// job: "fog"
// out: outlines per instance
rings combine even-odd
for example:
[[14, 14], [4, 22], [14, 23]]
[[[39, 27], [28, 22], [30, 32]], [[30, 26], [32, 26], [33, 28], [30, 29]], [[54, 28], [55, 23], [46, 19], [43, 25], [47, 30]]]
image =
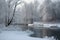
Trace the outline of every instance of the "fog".
[[36, 22], [37, 21], [41, 22], [39, 21], [44, 22], [54, 22], [58, 21], [59, 23], [60, 17], [60, 1], [58, 0], [35, 0], [31, 1], [25, 0], [27, 1], [21, 0], [15, 0], [17, 1], [13, 0], [0, 0], [0, 23], [2, 23], [6, 24], [10, 23], [10, 22], [14, 24], [15, 23], [21, 24], [19, 23], [23, 24], [28, 23], [26, 24], [33, 23], [32, 21]]

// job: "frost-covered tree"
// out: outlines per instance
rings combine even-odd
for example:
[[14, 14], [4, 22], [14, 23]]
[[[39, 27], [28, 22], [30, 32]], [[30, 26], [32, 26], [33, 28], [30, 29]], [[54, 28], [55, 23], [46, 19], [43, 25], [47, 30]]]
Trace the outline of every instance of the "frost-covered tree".
[[45, 0], [41, 6], [40, 7], [40, 14], [42, 21], [47, 22], [54, 21], [56, 17], [56, 15], [54, 7], [51, 5], [53, 4], [51, 0]]
[[7, 5], [5, 0], [0, 0], [0, 23], [3, 24], [4, 24], [5, 20], [5, 16], [7, 12]]
[[8, 13], [7, 14], [5, 23], [6, 25], [7, 26], [11, 24], [13, 20], [15, 14], [16, 8], [20, 3], [21, 5], [21, 0], [7, 0], [7, 4], [8, 8], [6, 9], [8, 9]]
[[55, 22], [60, 20], [60, 1], [58, 1], [58, 0], [54, 2], [50, 0], [46, 0], [42, 3], [44, 4], [41, 4], [40, 9], [40, 16], [43, 21], [49, 22], [52, 21], [50, 22], [54, 21], [55, 21]]
[[32, 2], [28, 4], [25, 4], [26, 15], [25, 19], [27, 23], [27, 24], [32, 23], [38, 20], [39, 15], [37, 9], [37, 8], [39, 4], [37, 0], [35, 0], [33, 4]]
[[34, 21], [39, 21], [39, 15], [38, 10], [39, 2], [36, 0], [34, 0], [34, 4], [32, 5], [34, 5], [33, 10], [33, 17]]
[[25, 5], [26, 15], [24, 19], [25, 20], [27, 24], [32, 23], [33, 23], [33, 4], [32, 3], [28, 4], [25, 3]]
[[56, 19], [59, 20], [60, 20], [60, 1], [58, 1], [54, 3], [56, 5], [53, 5], [55, 10], [56, 15]]

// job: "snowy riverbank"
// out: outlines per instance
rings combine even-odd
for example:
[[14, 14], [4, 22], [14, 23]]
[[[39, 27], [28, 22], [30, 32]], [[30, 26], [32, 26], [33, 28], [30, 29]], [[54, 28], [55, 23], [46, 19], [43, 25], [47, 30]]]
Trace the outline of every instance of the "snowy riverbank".
[[52, 36], [52, 38], [44, 37], [46, 38], [36, 38], [28, 36], [31, 35], [27, 32], [23, 31], [2, 31], [0, 34], [0, 40], [54, 40]]
[[0, 24], [0, 40], [56, 40], [52, 37], [48, 37], [42, 38], [30, 37], [30, 35], [34, 32], [28, 31], [30, 30], [24, 31], [22, 31], [20, 27], [21, 26], [16, 25], [12, 25], [8, 27], [3, 26], [5, 25]]

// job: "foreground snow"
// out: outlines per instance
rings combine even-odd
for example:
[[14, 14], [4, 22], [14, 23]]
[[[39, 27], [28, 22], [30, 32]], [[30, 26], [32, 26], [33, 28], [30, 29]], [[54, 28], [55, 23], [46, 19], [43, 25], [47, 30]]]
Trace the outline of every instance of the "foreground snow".
[[43, 38], [36, 38], [28, 36], [31, 34], [29, 32], [25, 31], [3, 31], [1, 32], [0, 33], [0, 40], [53, 40], [53, 38], [47, 38], [49, 37]]
[[34, 32], [28, 31], [30, 30], [25, 31], [21, 31], [21, 30], [20, 26], [16, 25], [14, 25], [16, 26], [12, 25], [8, 27], [3, 26], [5, 25], [0, 24], [0, 40], [56, 40], [52, 37], [48, 38], [49, 37], [41, 38], [32, 37], [28, 36], [30, 35]]

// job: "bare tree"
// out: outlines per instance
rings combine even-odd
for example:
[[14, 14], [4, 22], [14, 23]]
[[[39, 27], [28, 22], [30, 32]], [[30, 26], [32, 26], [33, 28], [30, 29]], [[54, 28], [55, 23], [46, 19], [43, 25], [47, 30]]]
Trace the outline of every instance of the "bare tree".
[[[40, 6], [40, 14], [42, 18], [42, 21], [44, 21], [44, 22], [52, 22], [52, 21], [55, 21], [55, 18], [56, 18], [56, 13], [55, 13], [55, 10], [53, 5], [54, 5], [51, 0], [45, 0], [42, 5]], [[53, 4], [53, 5], [52, 4]]]
[[3, 24], [4, 24], [5, 20], [5, 16], [7, 12], [7, 5], [5, 0], [0, 0], [0, 23]]
[[28, 4], [25, 3], [26, 15], [25, 19], [27, 23], [28, 24], [32, 24], [33, 22], [38, 20], [37, 17], [38, 19], [38, 15], [37, 8], [39, 4], [37, 0], [35, 0], [33, 4], [32, 2]]
[[[13, 8], [11, 9], [13, 9], [12, 16], [13, 17], [9, 18], [9, 15], [7, 16], [6, 21], [6, 26], [9, 26], [12, 22], [15, 14], [16, 8], [20, 3], [21, 5], [21, 1], [20, 0], [14, 1], [16, 0], [9, 0], [8, 3], [8, 7], [9, 9], [7, 10], [10, 10], [8, 13], [9, 14], [11, 11], [10, 9]], [[11, 6], [11, 2], [13, 2], [14, 3], [12, 7]]]

